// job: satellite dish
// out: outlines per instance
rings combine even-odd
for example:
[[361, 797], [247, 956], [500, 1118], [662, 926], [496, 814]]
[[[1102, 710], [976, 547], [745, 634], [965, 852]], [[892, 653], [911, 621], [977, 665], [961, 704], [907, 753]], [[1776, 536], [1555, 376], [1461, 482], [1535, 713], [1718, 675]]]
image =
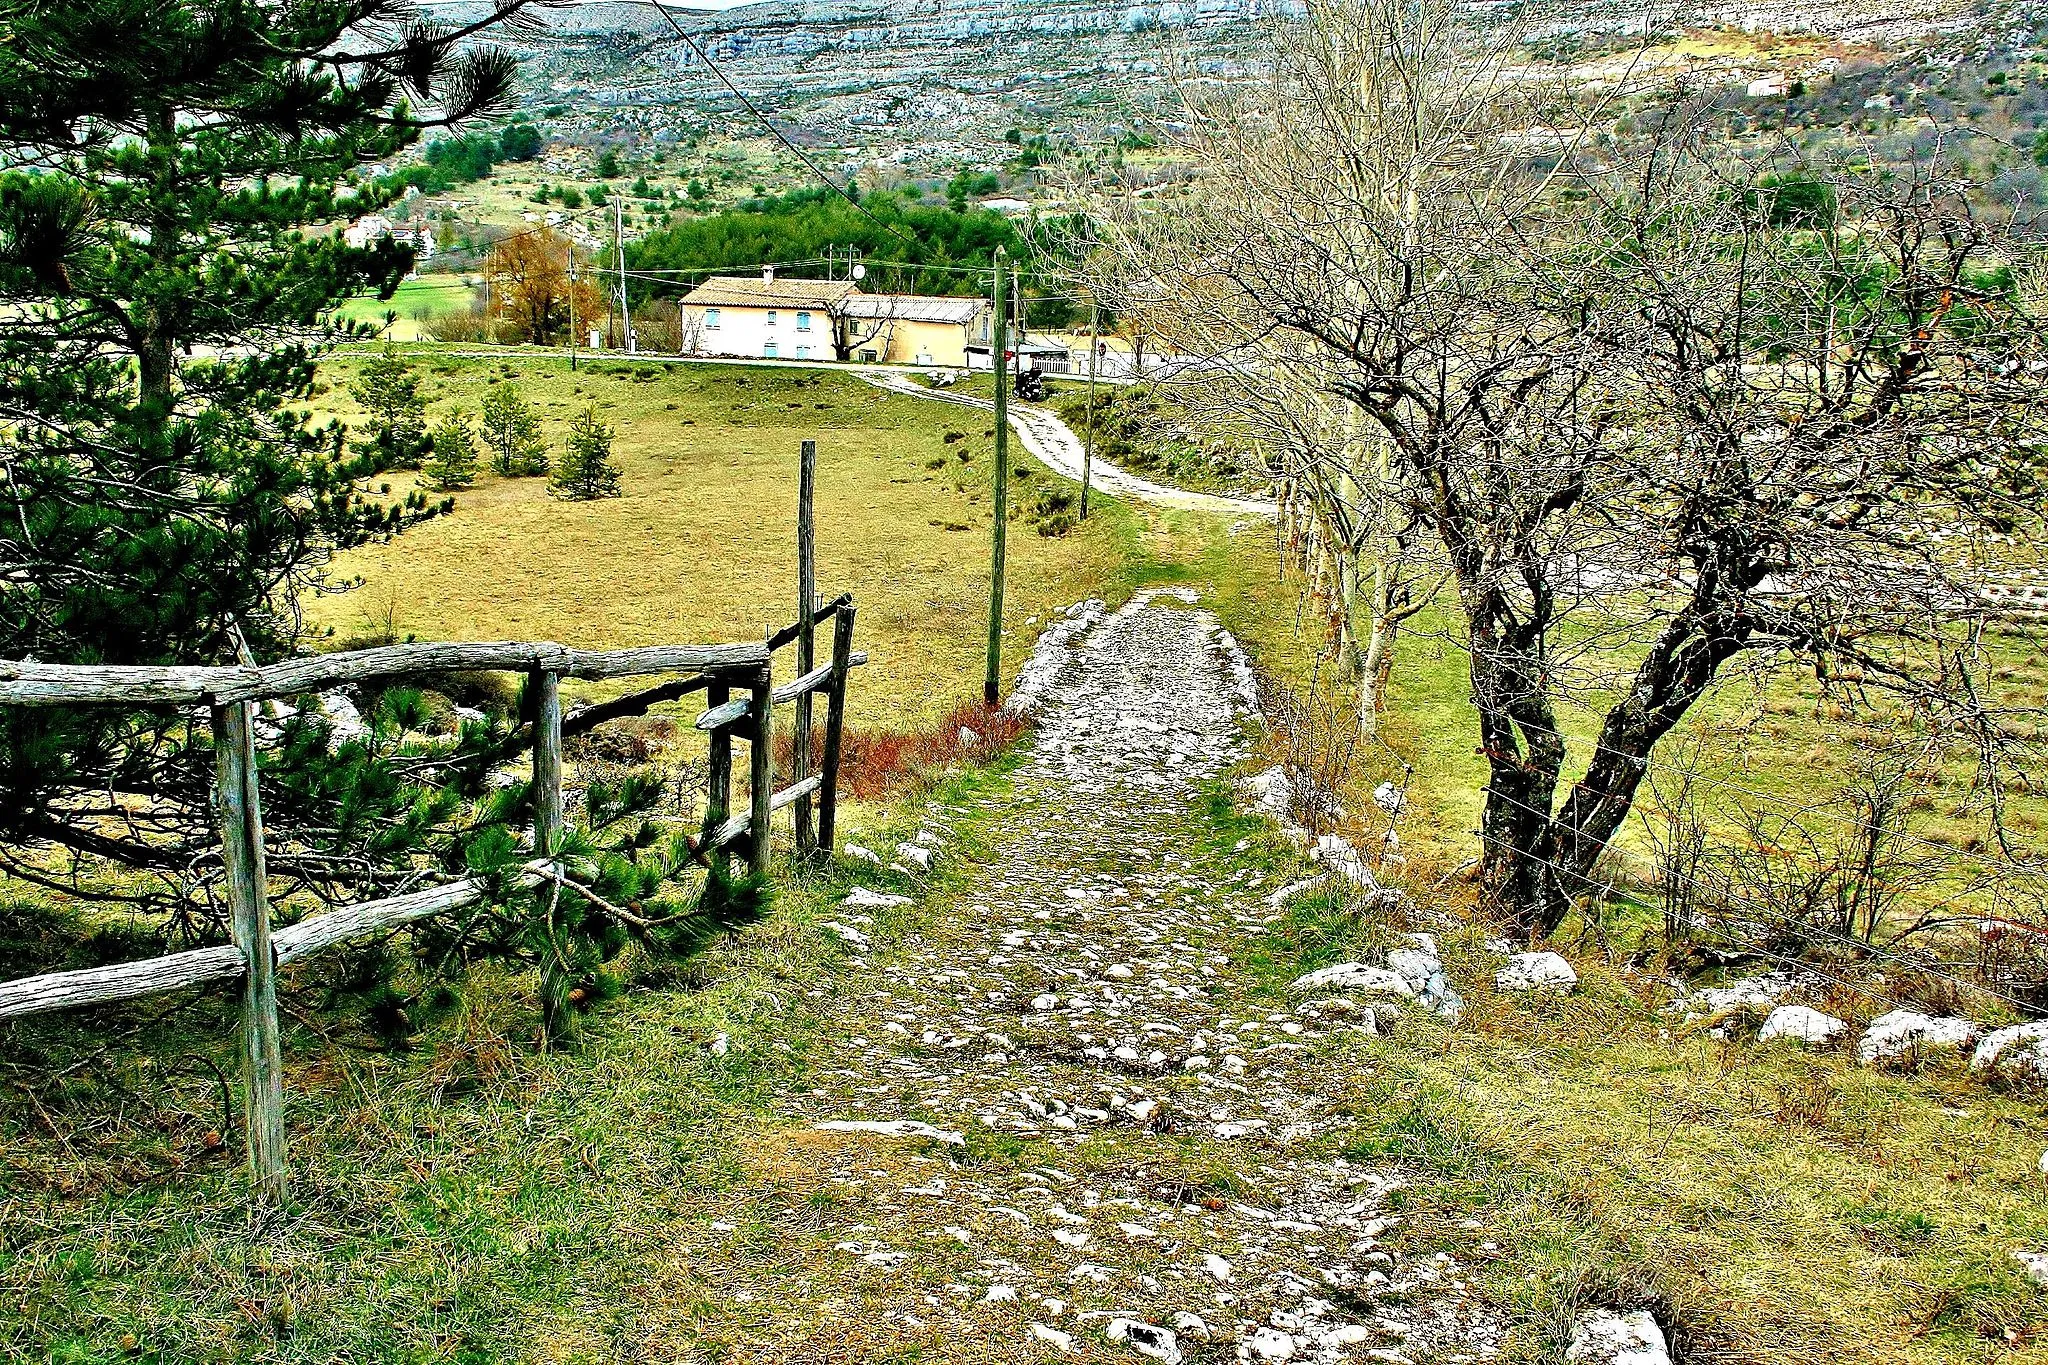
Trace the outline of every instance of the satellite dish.
[[863, 281], [867, 272], [864, 264], [857, 264], [853, 267], [852, 276], [855, 281]]

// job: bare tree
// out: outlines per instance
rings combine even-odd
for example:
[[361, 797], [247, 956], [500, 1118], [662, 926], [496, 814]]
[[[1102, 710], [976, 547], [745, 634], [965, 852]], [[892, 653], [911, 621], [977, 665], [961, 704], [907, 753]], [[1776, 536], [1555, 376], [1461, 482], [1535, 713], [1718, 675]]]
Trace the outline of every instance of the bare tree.
[[[1163, 345], [1212, 359], [1201, 384], [1262, 415], [1329, 404], [1325, 433], [1354, 415], [1387, 455], [1369, 459], [1360, 438], [1297, 444], [1296, 485], [1317, 516], [1413, 527], [1452, 586], [1488, 777], [1481, 863], [1501, 912], [1524, 930], [1549, 932], [1596, 882], [1593, 867], [1628, 814], [1655, 747], [1734, 663], [1810, 666], [1828, 683], [1847, 670], [1969, 734], [1990, 766], [2027, 737], [1978, 684], [1980, 586], [2007, 564], [2015, 532], [2040, 518], [2043, 366], [2028, 255], [1945, 151], [1886, 175], [1823, 162], [1795, 167], [1800, 194], [1781, 194], [1787, 167], [1737, 159], [1676, 96], [1623, 146], [1594, 149], [1599, 107], [1528, 79], [1504, 40], [1478, 41], [1440, 0], [1323, 0], [1277, 44], [1274, 77], [1258, 92], [1197, 101], [1187, 143], [1209, 174], [1180, 199], [1113, 215], [1094, 286], [1113, 307], [1143, 304]], [[1573, 764], [1561, 714], [1583, 706], [1595, 737]]]

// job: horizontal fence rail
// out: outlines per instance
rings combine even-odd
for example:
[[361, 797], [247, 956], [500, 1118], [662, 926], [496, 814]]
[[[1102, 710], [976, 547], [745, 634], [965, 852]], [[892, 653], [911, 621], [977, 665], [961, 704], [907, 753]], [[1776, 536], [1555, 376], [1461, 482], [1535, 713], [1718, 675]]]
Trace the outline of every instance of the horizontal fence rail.
[[[609, 651], [581, 651], [550, 643], [406, 644], [318, 656], [255, 667], [70, 666], [0, 660], [0, 705], [73, 706], [108, 704], [210, 706], [217, 762], [213, 807], [221, 831], [233, 941], [143, 960], [0, 981], [0, 1021], [69, 1008], [109, 1004], [210, 984], [241, 980], [246, 1139], [258, 1202], [276, 1205], [286, 1194], [282, 1076], [274, 975], [277, 969], [354, 938], [383, 933], [484, 902], [506, 889], [528, 890], [564, 878], [556, 853], [564, 824], [563, 739], [702, 691], [708, 704], [694, 728], [710, 733], [709, 783], [702, 831], [691, 840], [696, 856], [721, 875], [740, 844], [751, 874], [766, 873], [772, 814], [817, 800], [820, 830], [830, 846], [848, 673], [868, 660], [852, 649], [854, 604], [847, 595], [817, 605], [758, 644], [668, 645]], [[513, 671], [529, 680], [535, 857], [507, 877], [469, 878], [327, 910], [288, 926], [272, 929], [258, 794], [253, 702], [448, 671]], [[797, 701], [808, 746], [808, 701], [826, 697], [825, 763], [775, 791], [772, 755], [775, 706]], [[690, 675], [563, 713], [559, 689], [562, 678], [597, 680], [678, 672]], [[812, 668], [805, 648], [800, 676], [778, 687], [773, 680], [773, 654], [828, 622], [834, 627], [831, 659]], [[733, 813], [733, 739], [749, 745], [749, 809]], [[799, 827], [799, 849], [813, 843]]]
[[0, 704], [33, 706], [105, 704], [210, 704], [284, 697], [358, 683], [443, 671], [493, 671], [542, 672], [588, 680], [660, 673], [742, 670], [767, 667], [771, 651], [766, 644], [677, 645], [594, 652], [573, 650], [557, 644], [496, 642], [472, 644], [427, 643], [396, 645], [296, 659], [262, 667], [173, 667], [48, 665], [30, 661], [0, 661]]

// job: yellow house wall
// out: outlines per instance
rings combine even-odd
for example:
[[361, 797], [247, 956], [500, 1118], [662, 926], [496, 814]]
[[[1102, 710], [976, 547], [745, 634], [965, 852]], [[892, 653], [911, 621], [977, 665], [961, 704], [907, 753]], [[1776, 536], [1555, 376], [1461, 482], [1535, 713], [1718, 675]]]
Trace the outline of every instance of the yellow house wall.
[[854, 346], [854, 356], [870, 349], [877, 350], [877, 360], [887, 363], [915, 363], [920, 356], [927, 356], [931, 365], [964, 367], [966, 363], [965, 347], [967, 336], [964, 327], [954, 323], [937, 323], [897, 320], [886, 325], [886, 330], [872, 341]]

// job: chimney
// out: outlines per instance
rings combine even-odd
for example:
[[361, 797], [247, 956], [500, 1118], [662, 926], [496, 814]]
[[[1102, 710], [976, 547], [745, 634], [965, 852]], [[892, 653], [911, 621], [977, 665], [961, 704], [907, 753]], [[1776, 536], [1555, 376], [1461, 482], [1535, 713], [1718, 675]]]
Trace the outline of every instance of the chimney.
[[762, 276], [764, 285], [773, 285], [775, 276], [775, 267], [772, 265], [764, 265], [762, 271]]

